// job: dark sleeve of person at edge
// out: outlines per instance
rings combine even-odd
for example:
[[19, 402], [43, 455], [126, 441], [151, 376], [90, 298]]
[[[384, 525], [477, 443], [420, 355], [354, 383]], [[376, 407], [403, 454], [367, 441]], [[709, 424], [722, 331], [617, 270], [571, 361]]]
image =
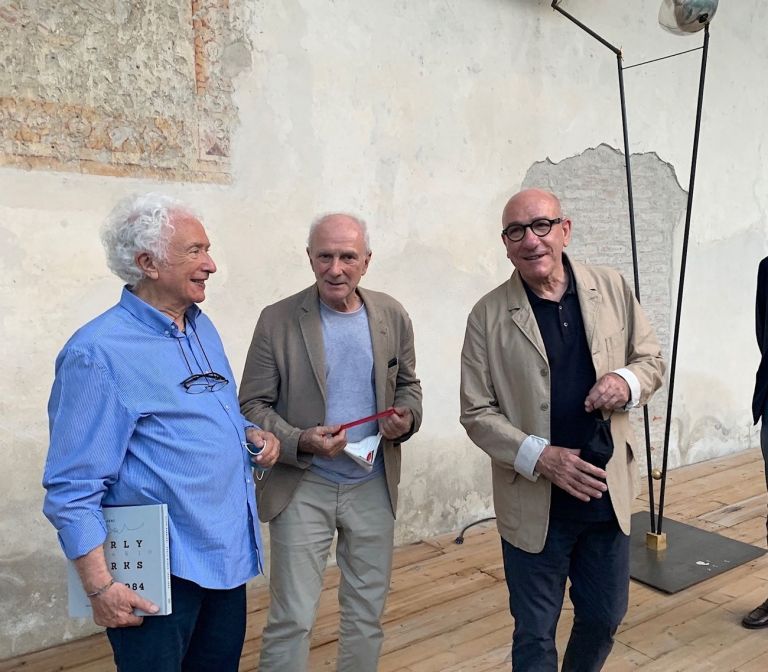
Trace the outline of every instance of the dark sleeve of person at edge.
[[757, 280], [755, 312], [756, 322], [756, 337], [761, 356], [761, 360], [756, 375], [755, 386], [752, 403], [753, 420], [756, 424], [763, 415], [766, 399], [768, 395], [768, 344], [766, 340], [768, 333], [766, 322], [768, 318], [768, 256], [759, 263]]
[[[590, 414], [584, 408], [584, 401], [597, 379], [586, 337], [578, 296], [572, 274], [569, 268], [569, 286], [559, 303], [540, 298], [525, 286], [545, 347], [550, 368], [551, 400], [551, 414], [550, 441], [551, 445], [582, 450], [580, 457], [594, 465], [604, 469], [613, 452], [613, 446], [610, 430], [610, 420], [603, 420], [600, 410]], [[583, 502], [552, 484], [550, 517], [587, 521], [603, 521], [613, 519], [614, 515], [609, 493], [605, 492], [601, 498]]]
[[764, 356], [767, 350], [765, 341], [766, 329], [766, 306], [768, 287], [768, 256], [759, 263], [756, 296], [756, 336], [759, 349]]

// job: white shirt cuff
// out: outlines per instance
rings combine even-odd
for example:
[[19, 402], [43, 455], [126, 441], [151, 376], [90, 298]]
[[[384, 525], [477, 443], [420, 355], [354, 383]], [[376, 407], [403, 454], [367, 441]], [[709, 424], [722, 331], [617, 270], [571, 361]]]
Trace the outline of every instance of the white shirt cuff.
[[624, 407], [624, 410], [630, 410], [638, 405], [641, 393], [640, 384], [638, 378], [628, 368], [621, 368], [612, 372], [622, 377], [627, 383], [630, 389], [630, 399]]
[[547, 439], [533, 435], [530, 435], [520, 444], [514, 464], [515, 471], [529, 480], [534, 481], [538, 479], [539, 475], [534, 469], [542, 452], [549, 443]]

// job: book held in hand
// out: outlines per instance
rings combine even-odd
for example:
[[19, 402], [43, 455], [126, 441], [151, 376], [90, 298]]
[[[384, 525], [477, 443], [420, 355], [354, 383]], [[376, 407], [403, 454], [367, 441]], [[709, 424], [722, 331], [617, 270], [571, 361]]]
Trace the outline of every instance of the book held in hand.
[[378, 434], [370, 436], [358, 442], [349, 443], [345, 446], [344, 453], [354, 460], [358, 464], [368, 471], [372, 471], [382, 436], [380, 432]]
[[[121, 582], [159, 607], [158, 616], [172, 613], [167, 504], [104, 507], [103, 511], [108, 533], [103, 547], [108, 569], [116, 582]], [[86, 595], [74, 564], [70, 560], [68, 570], [68, 600], [70, 617], [92, 617], [91, 602]], [[148, 616], [144, 611], [135, 610], [135, 615]]]

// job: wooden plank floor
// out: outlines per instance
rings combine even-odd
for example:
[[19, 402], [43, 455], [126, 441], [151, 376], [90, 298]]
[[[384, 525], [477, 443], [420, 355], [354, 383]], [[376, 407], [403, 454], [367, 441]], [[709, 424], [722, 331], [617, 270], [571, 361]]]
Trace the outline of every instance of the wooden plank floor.
[[[498, 536], [492, 524], [472, 529], [461, 547], [453, 544], [454, 533], [396, 548], [392, 587], [385, 616], [386, 633], [380, 672], [487, 672], [510, 669], [509, 655], [512, 626], [503, 574]], [[743, 614], [768, 596], [768, 555], [670, 597], [633, 582], [630, 594], [630, 607], [605, 670], [611, 672], [638, 670], [645, 672], [764, 672], [768, 667], [768, 631], [747, 631], [738, 624]], [[768, 501], [760, 452], [753, 450], [669, 472], [666, 508], [668, 516], [749, 543], [765, 546], [765, 517]], [[105, 671], [114, 669], [104, 635], [98, 635], [0, 663], [0, 672]], [[339, 610], [336, 600], [338, 570], [328, 569], [311, 646], [310, 671], [334, 670]], [[268, 601], [265, 587], [250, 590], [247, 637], [240, 670], [255, 670]], [[572, 619], [571, 605], [566, 603], [558, 630], [558, 646], [562, 652]], [[642, 510], [647, 497], [642, 495], [635, 508]]]

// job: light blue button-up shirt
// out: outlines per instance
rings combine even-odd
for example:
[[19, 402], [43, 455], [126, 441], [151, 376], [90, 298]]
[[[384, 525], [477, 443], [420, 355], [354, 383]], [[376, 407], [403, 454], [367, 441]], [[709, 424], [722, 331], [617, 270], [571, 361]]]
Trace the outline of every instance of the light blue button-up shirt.
[[[118, 304], [76, 331], [57, 358], [54, 384], [49, 402], [50, 444], [43, 482], [47, 491], [43, 512], [57, 529], [60, 543], [68, 559], [78, 558], [104, 542], [107, 532], [101, 506], [164, 503], [168, 504], [171, 573], [207, 588], [226, 589], [239, 586], [260, 572], [262, 549], [251, 467], [245, 447], [245, 429], [253, 425], [240, 414], [234, 378], [215, 327], [196, 305], [186, 311], [186, 332], [180, 331], [172, 320], [125, 289]], [[180, 383], [194, 373], [208, 372], [208, 365], [231, 381], [219, 391], [188, 394]]]

